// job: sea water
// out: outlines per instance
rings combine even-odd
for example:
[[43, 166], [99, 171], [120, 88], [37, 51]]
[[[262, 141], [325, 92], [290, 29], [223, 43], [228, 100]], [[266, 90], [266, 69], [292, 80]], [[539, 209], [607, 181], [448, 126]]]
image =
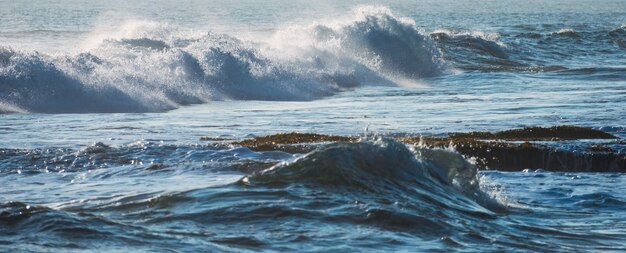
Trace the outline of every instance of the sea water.
[[[74, 251], [410, 251], [521, 251], [588, 252], [626, 250], [626, 216], [625, 177], [620, 173], [575, 173], [526, 170], [518, 172], [478, 171], [453, 149], [434, 149], [398, 143], [383, 136], [403, 134], [444, 135], [451, 132], [492, 131], [529, 126], [578, 125], [602, 130], [621, 138], [626, 138], [626, 1], [398, 1], [383, 4], [372, 1], [112, 1], [0, 1], [0, 189], [0, 252]], [[357, 143], [328, 143], [312, 153], [256, 152], [244, 147], [214, 144], [269, 134], [292, 131], [364, 136]]]

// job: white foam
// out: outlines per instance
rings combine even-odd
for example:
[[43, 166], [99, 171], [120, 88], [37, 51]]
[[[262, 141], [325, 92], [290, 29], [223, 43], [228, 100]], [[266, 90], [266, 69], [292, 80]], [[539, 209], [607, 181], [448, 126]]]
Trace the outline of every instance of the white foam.
[[244, 41], [229, 35], [191, 30], [157, 22], [132, 20], [120, 25], [117, 32], [97, 28], [76, 52], [53, 54], [43, 54], [31, 51], [18, 51], [8, 48], [0, 48], [0, 102], [12, 111], [22, 111], [56, 113], [61, 112], [125, 112], [170, 110], [183, 105], [223, 99], [282, 100], [310, 100], [334, 94], [339, 91], [361, 85], [394, 85], [422, 87], [420, 79], [441, 74], [446, 68], [438, 50], [430, 38], [419, 31], [413, 20], [395, 17], [388, 8], [368, 6], [358, 8], [350, 15], [334, 20], [314, 23], [304, 26], [291, 26], [280, 29], [270, 38], [260, 38]]

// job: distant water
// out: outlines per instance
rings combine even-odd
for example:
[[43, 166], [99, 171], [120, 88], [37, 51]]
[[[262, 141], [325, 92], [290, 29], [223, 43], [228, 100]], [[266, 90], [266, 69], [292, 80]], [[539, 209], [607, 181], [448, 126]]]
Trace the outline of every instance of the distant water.
[[[477, 130], [493, 131], [526, 126], [576, 125], [596, 128], [626, 139], [626, 2], [622, 1], [490, 1], [474, 2], [438, 1], [397, 1], [383, 6], [367, 1], [262, 1], [158, 1], [150, 3], [138, 1], [0, 1], [0, 122], [0, 251], [279, 251], [514, 251], [569, 252], [626, 251], [625, 177], [619, 173], [555, 173], [542, 171], [504, 172], [479, 172], [454, 150], [435, 150], [371, 136], [404, 133], [436, 135]], [[201, 136], [230, 140], [290, 131], [370, 136], [356, 143], [330, 143], [312, 153], [256, 152], [238, 146], [215, 146], [199, 140]]]

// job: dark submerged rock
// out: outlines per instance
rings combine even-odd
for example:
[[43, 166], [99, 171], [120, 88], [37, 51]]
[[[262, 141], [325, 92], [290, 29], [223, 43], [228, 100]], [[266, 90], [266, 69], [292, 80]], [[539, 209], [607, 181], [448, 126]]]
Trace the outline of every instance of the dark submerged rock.
[[567, 140], [592, 139], [619, 139], [615, 136], [599, 130], [588, 128], [573, 126], [555, 126], [550, 128], [538, 127], [530, 127], [519, 129], [514, 129], [492, 133], [488, 132], [455, 133], [450, 135], [451, 138], [467, 138], [484, 140], [488, 139], [495, 140], [532, 141], [544, 141]]
[[358, 137], [344, 136], [328, 135], [309, 133], [301, 133], [294, 132], [290, 133], [283, 133], [259, 137], [231, 143], [234, 145], [244, 146], [256, 151], [274, 151], [276, 150], [291, 153], [306, 153], [311, 151], [317, 147], [319, 143], [328, 142], [346, 142], [358, 140]]
[[[446, 137], [412, 136], [396, 137], [399, 141], [409, 144], [419, 144], [431, 147], [441, 148], [453, 145], [457, 151], [467, 158], [474, 160], [477, 168], [484, 170], [519, 171], [526, 169], [542, 169], [548, 171], [595, 172], [626, 172], [626, 153], [617, 152], [607, 146], [593, 142], [579, 150], [566, 150], [555, 147], [531, 142], [536, 141], [556, 141], [590, 139], [620, 139], [610, 134], [599, 130], [574, 126], [557, 126], [547, 128], [541, 127], [532, 127], [495, 132], [485, 132], [453, 133]], [[244, 146], [256, 151], [280, 151], [292, 153], [306, 153], [315, 149], [320, 143], [329, 142], [350, 142], [357, 141], [359, 137], [349, 136], [341, 136], [291, 132], [264, 136], [231, 143], [233, 145]]]

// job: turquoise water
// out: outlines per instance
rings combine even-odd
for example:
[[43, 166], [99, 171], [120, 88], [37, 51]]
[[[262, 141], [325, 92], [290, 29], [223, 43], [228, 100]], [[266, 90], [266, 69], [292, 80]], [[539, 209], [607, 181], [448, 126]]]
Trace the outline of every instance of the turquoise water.
[[[624, 179], [622, 173], [574, 173], [527, 170], [514, 172], [479, 171], [455, 151], [400, 144], [378, 136], [405, 134], [445, 135], [451, 132], [492, 131], [529, 126], [579, 125], [601, 130], [626, 138], [626, 3], [622, 1], [535, 1], [520, 3], [512, 1], [398, 1], [384, 5], [366, 1], [319, 2], [287, 1], [130, 1], [93, 2], [89, 1], [0, 1], [0, 132], [0, 252], [97, 251], [195, 252], [200, 251], [467, 251], [619, 252], [626, 250]], [[291, 131], [368, 136], [358, 143], [329, 143], [310, 154], [290, 154], [278, 151], [256, 152], [243, 147], [213, 145], [219, 141], [199, 141], [203, 135], [228, 141]], [[566, 143], [557, 147], [567, 149], [578, 143]]]

